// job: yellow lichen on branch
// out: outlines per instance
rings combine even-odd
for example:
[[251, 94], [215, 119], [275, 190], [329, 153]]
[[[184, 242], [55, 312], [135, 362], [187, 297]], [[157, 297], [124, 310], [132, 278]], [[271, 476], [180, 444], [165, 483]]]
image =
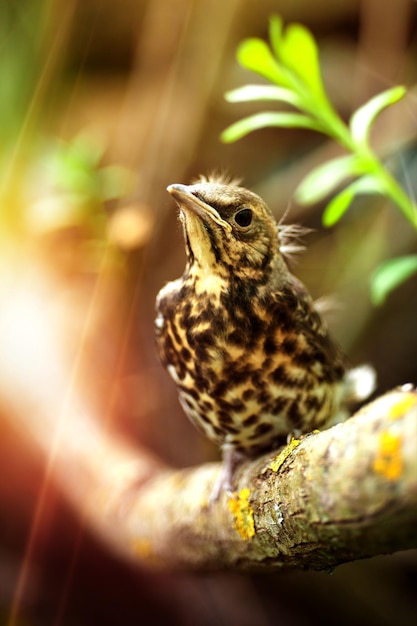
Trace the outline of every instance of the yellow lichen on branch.
[[401, 477], [403, 469], [402, 448], [402, 438], [399, 434], [391, 433], [390, 431], [386, 431], [380, 434], [378, 454], [374, 461], [373, 466], [374, 471], [382, 475], [388, 480], [395, 481]]
[[[403, 471], [402, 436], [390, 429], [382, 432], [379, 436], [379, 444], [378, 451], [373, 463], [373, 469], [376, 473], [380, 474], [390, 481], [396, 481], [400, 479]], [[395, 421], [402, 417], [416, 405], [416, 398], [415, 393], [409, 393], [405, 392], [397, 401], [393, 403], [389, 410], [388, 416], [390, 420]]]
[[233, 496], [229, 498], [228, 505], [229, 510], [234, 518], [233, 526], [244, 541], [247, 541], [255, 535], [254, 517], [253, 510], [249, 501], [250, 489], [244, 488], [239, 491], [237, 498]]
[[292, 452], [302, 441], [298, 439], [292, 439], [288, 445], [279, 453], [269, 465], [269, 469], [275, 472], [279, 472], [278, 471], [284, 462]]
[[402, 398], [391, 407], [390, 411], [389, 416], [391, 420], [395, 420], [401, 417], [416, 405], [416, 398], [414, 393], [406, 393]]

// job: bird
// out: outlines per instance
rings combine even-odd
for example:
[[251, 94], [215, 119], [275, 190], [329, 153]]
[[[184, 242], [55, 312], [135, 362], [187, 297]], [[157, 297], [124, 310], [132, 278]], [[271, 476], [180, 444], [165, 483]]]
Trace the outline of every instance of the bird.
[[289, 269], [287, 254], [292, 251], [291, 236], [294, 228], [277, 223], [270, 209], [259, 195], [222, 176], [201, 177], [191, 184], [171, 184], [167, 189], [178, 206], [185, 241], [186, 265], [183, 275], [162, 287], [156, 298], [155, 335], [160, 359], [177, 386], [180, 403], [189, 419], [222, 451], [223, 465], [210, 498], [211, 502], [217, 500], [223, 492], [232, 492], [236, 469], [243, 461], [285, 444], [291, 437], [324, 428], [347, 417], [349, 403], [367, 398], [375, 386], [374, 370], [366, 365], [349, 370], [345, 355], [330, 335], [326, 324], [305, 286]]

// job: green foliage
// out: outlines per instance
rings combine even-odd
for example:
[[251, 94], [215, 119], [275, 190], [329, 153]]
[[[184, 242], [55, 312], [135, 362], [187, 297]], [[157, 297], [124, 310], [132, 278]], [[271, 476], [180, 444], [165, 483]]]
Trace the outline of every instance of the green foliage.
[[237, 122], [224, 131], [222, 136], [224, 141], [234, 141], [244, 136], [250, 132], [267, 126], [276, 127], [292, 128], [296, 127], [301, 128], [308, 128], [314, 130], [321, 131], [320, 125], [308, 116], [290, 112], [270, 112], [268, 111], [259, 113], [243, 119]]
[[367, 147], [369, 138], [369, 132], [376, 117], [386, 108], [402, 99], [406, 92], [405, 88], [401, 86], [396, 86], [384, 92], [380, 93], [362, 106], [351, 116], [350, 123], [350, 130], [355, 145]]
[[9, 0], [0, 4], [0, 244], [11, 234], [21, 234], [21, 229], [28, 228], [31, 233], [40, 233], [75, 226], [85, 226], [99, 238], [103, 236], [106, 217], [104, 202], [125, 196], [132, 187], [132, 173], [123, 168], [115, 166], [102, 167], [103, 147], [91, 136], [81, 134], [69, 143], [44, 138], [43, 126], [51, 87], [54, 94], [58, 93], [63, 79], [62, 73], [56, 71], [69, 23], [66, 13], [55, 14], [54, 4], [46, 0]]
[[333, 197], [327, 205], [323, 214], [323, 222], [326, 227], [332, 226], [340, 219], [352, 202], [356, 195], [363, 194], [373, 194], [377, 193], [384, 194], [383, 182], [377, 178], [370, 175], [364, 175], [359, 178], [350, 184]]
[[43, 158], [39, 157], [35, 173], [36, 187], [33, 194], [36, 199], [36, 193], [41, 192], [41, 197], [33, 202], [26, 203], [26, 220], [32, 230], [43, 232], [71, 226], [90, 225], [99, 237], [105, 222], [104, 202], [124, 197], [133, 187], [133, 174], [121, 166], [101, 166], [104, 149], [100, 142], [90, 135], [80, 134], [71, 142], [59, 141], [51, 145]]
[[374, 273], [371, 285], [371, 296], [374, 304], [379, 305], [383, 303], [391, 290], [392, 290], [417, 272], [417, 255], [410, 255], [388, 260], [381, 264]]
[[[306, 128], [320, 132], [333, 139], [345, 148], [349, 154], [329, 161], [317, 167], [306, 176], [295, 192], [297, 202], [308, 204], [320, 201], [330, 194], [335, 193], [340, 186], [345, 186], [328, 202], [323, 215], [323, 224], [331, 226], [341, 219], [357, 195], [378, 193], [392, 201], [417, 231], [417, 208], [412, 201], [374, 153], [369, 142], [370, 131], [378, 115], [385, 109], [402, 99], [406, 92], [404, 86], [397, 86], [375, 96], [353, 113], [348, 125], [343, 121], [333, 107], [328, 98], [322, 82], [317, 44], [309, 30], [298, 24], [291, 24], [284, 30], [281, 17], [273, 16], [270, 21], [270, 46], [263, 40], [252, 38], [242, 42], [237, 51], [237, 59], [242, 66], [268, 80], [273, 85], [248, 85], [226, 93], [226, 99], [230, 102], [269, 101], [288, 106], [294, 110], [261, 112], [242, 119], [228, 127], [222, 134], [222, 141], [232, 142], [255, 130], [269, 126], [287, 128]], [[372, 287], [374, 303], [381, 303], [389, 291], [412, 273], [403, 269], [411, 264], [391, 263], [380, 267], [373, 280], [379, 284]]]
[[115, 199], [125, 194], [128, 188], [130, 179], [127, 171], [123, 168], [116, 166], [110, 166], [102, 167], [100, 163], [104, 152], [103, 146], [92, 136], [81, 133], [70, 143], [60, 141], [54, 146], [45, 159], [44, 165], [49, 173], [50, 179], [54, 187], [77, 196], [87, 203], [102, 202]]

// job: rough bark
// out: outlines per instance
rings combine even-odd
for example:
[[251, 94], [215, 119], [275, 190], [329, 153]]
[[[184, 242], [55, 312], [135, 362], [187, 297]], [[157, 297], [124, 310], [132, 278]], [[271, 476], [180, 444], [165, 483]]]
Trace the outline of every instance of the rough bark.
[[291, 444], [283, 450], [246, 463], [240, 470], [235, 494], [225, 494], [215, 506], [207, 507], [207, 500], [218, 470], [218, 465], [208, 465], [178, 472], [167, 471], [156, 474], [141, 490], [126, 490], [124, 507], [117, 512], [114, 506], [107, 510], [108, 518], [114, 517], [115, 525], [126, 538], [137, 557], [158, 566], [176, 568], [272, 568], [286, 566], [331, 570], [339, 563], [417, 546], [417, 396], [415, 392], [398, 390], [381, 397], [344, 423]]

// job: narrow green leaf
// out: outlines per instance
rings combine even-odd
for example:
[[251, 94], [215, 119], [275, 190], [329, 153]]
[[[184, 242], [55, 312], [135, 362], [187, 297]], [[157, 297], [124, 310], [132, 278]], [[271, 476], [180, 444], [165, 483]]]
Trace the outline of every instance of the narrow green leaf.
[[226, 143], [235, 141], [253, 131], [266, 127], [301, 128], [306, 128], [319, 131], [322, 131], [320, 124], [311, 118], [297, 113], [287, 112], [262, 112], [242, 119], [225, 129], [221, 135], [221, 140]]
[[341, 182], [347, 178], [361, 173], [361, 168], [360, 161], [356, 155], [349, 155], [347, 156], [339, 157], [331, 160], [313, 169], [303, 180], [298, 187], [295, 193], [295, 198], [297, 202], [305, 204], [318, 202], [320, 201], [339, 186]]
[[329, 202], [324, 211], [322, 218], [323, 225], [327, 227], [333, 226], [342, 216], [347, 210], [353, 199], [355, 194], [353, 189], [349, 186], [338, 194]]
[[291, 68], [294, 73], [298, 75], [314, 94], [321, 99], [325, 98], [319, 63], [317, 43], [309, 30], [300, 24], [290, 24], [287, 28], [282, 39], [280, 47], [280, 58], [285, 66]]
[[269, 31], [269, 35], [272, 48], [278, 60], [280, 57], [280, 49], [282, 40], [283, 26], [283, 22], [281, 17], [277, 15], [273, 15], [270, 19]]
[[322, 219], [323, 224], [328, 227], [334, 225], [342, 216], [348, 208], [356, 195], [364, 194], [385, 193], [385, 189], [381, 181], [372, 176], [364, 176], [354, 181], [333, 198], [325, 208]]
[[352, 136], [355, 142], [362, 145], [367, 143], [371, 126], [377, 116], [387, 107], [395, 103], [405, 96], [406, 90], [404, 86], [397, 86], [381, 93], [377, 95], [355, 111], [350, 120], [350, 127]]
[[372, 301], [375, 305], [379, 305], [383, 304], [388, 294], [397, 287], [417, 272], [417, 255], [410, 255], [393, 259], [386, 261], [379, 266], [371, 278], [371, 297]]
[[286, 88], [270, 85], [246, 85], [244, 86], [225, 93], [225, 99], [229, 102], [237, 103], [238, 102], [259, 101], [272, 100], [283, 102], [296, 106], [300, 106], [300, 100], [294, 92]]
[[351, 185], [354, 190], [356, 195], [367, 194], [379, 194], [384, 195], [386, 192], [384, 181], [371, 175], [363, 176], [351, 184]]
[[240, 64], [247, 69], [259, 74], [273, 83], [280, 84], [286, 86], [287, 82], [279, 65], [265, 41], [257, 38], [245, 39], [238, 47], [237, 52], [237, 59]]

